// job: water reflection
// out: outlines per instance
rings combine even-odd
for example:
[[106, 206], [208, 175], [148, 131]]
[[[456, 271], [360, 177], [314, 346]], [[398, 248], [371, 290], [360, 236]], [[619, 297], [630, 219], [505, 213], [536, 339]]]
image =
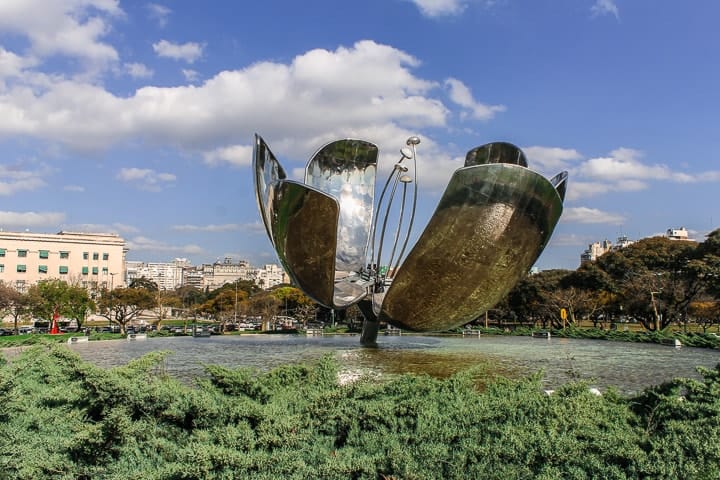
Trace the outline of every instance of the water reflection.
[[525, 337], [488, 337], [475, 338], [416, 336], [380, 337], [378, 349], [361, 348], [356, 336], [307, 337], [290, 335], [244, 335], [239, 336], [151, 338], [144, 341], [116, 341], [75, 344], [70, 347], [85, 359], [103, 367], [118, 366], [152, 351], [165, 350], [173, 352], [167, 358], [165, 368], [168, 373], [186, 381], [204, 375], [204, 365], [213, 364], [231, 367], [253, 367], [265, 370], [283, 364], [313, 360], [329, 353], [337, 358], [346, 374], [354, 375], [362, 373], [385, 375], [404, 373], [422, 373], [437, 377], [444, 377], [471, 367], [481, 367], [488, 375], [523, 376], [542, 369], [544, 373], [544, 388], [555, 388], [572, 379], [584, 379], [601, 389], [614, 385], [624, 394], [637, 393], [645, 387], [678, 377], [697, 377], [695, 366], [714, 367], [720, 359], [716, 350], [683, 347], [679, 349], [662, 345], [552, 338], [548, 340]]

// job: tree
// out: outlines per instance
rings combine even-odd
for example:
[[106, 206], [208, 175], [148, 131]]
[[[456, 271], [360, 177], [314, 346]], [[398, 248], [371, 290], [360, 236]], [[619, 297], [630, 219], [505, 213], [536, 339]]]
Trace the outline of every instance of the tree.
[[18, 335], [18, 321], [21, 316], [28, 311], [28, 298], [26, 294], [23, 294], [14, 289], [3, 284], [0, 284], [0, 311], [3, 317], [8, 314], [12, 316], [14, 324], [14, 334]]
[[82, 328], [82, 326], [86, 318], [87, 314], [95, 309], [95, 303], [91, 298], [86, 289], [78, 286], [68, 286], [64, 303], [62, 310], [66, 317], [76, 320], [78, 329]]
[[610, 252], [598, 258], [597, 263], [615, 282], [620, 301], [625, 313], [636, 319], [648, 330], [662, 330], [675, 321], [686, 324], [688, 306], [703, 292], [703, 279], [697, 275], [691, 261], [697, 256], [695, 242], [671, 240], [664, 237], [653, 237], [641, 240], [623, 249]]
[[272, 324], [274, 317], [278, 314], [278, 310], [281, 304], [277, 297], [276, 297], [270, 292], [263, 291], [249, 298], [250, 310], [255, 314], [259, 314], [263, 320], [263, 324], [268, 327]]
[[39, 318], [50, 320], [56, 312], [60, 315], [75, 320], [78, 328], [81, 328], [88, 312], [94, 309], [94, 303], [86, 289], [78, 286], [72, 286], [62, 280], [54, 279], [40, 281], [28, 289], [28, 304], [33, 315]]
[[126, 325], [138, 317], [143, 310], [152, 309], [156, 304], [156, 300], [154, 292], [145, 288], [135, 287], [130, 287], [126, 288], [116, 288], [111, 291], [107, 290], [103, 291], [98, 305], [100, 314], [112, 322], [120, 326], [122, 334], [126, 333]]

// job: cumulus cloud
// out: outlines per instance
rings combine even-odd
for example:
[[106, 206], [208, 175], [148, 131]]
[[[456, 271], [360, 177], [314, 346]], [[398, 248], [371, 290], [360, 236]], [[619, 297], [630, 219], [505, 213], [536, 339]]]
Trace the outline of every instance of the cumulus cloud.
[[150, 18], [157, 22], [160, 27], [165, 27], [168, 22], [168, 18], [172, 12], [171, 9], [163, 5], [158, 4], [154, 3], [149, 3], [146, 7], [148, 11]]
[[486, 120], [492, 118], [496, 113], [505, 111], [506, 107], [502, 105], [487, 105], [476, 101], [473, 96], [469, 88], [461, 81], [453, 78], [449, 78], [444, 82], [449, 91], [449, 95], [451, 100], [458, 105], [465, 108], [469, 115], [477, 119]]
[[132, 77], [138, 79], [144, 78], [148, 78], [152, 77], [154, 73], [152, 69], [141, 63], [126, 63], [124, 66], [127, 73]]
[[646, 164], [641, 161], [643, 154], [638, 150], [627, 148], [620, 148], [612, 151], [608, 157], [592, 158], [583, 163], [578, 170], [580, 174], [593, 179], [611, 181], [634, 180], [670, 180], [684, 183], [698, 180], [692, 175], [680, 172], [674, 172], [668, 166], [658, 164], [650, 165]]
[[534, 169], [540, 169], [546, 171], [560, 171], [568, 168], [574, 163], [584, 158], [577, 150], [564, 148], [554, 147], [531, 146], [522, 148], [526, 155], [530, 167]]
[[119, 171], [116, 177], [118, 180], [135, 185], [136, 187], [144, 190], [159, 191], [164, 185], [176, 181], [176, 175], [169, 173], [160, 173], [151, 169], [131, 168], [124, 168]]
[[221, 232], [236, 231], [241, 229], [243, 227], [239, 224], [228, 224], [216, 225], [212, 224], [208, 225], [187, 225], [175, 225], [171, 228], [176, 231], [197, 232]]
[[424, 16], [430, 17], [434, 17], [458, 15], [465, 10], [467, 2], [466, 0], [411, 0], [419, 9]]
[[140, 236], [127, 240], [126, 244], [131, 251], [156, 251], [169, 254], [171, 253], [176, 254], [197, 255], [204, 254], [205, 250], [201, 247], [197, 245], [191, 244], [179, 246], [175, 245], [171, 245], [164, 242]]
[[198, 80], [199, 78], [199, 74], [197, 71], [190, 69], [182, 69], [181, 71], [185, 79], [189, 82], [194, 82]]
[[570, 207], [563, 210], [562, 221], [570, 223], [595, 224], [621, 224], [625, 222], [625, 217], [621, 215], [587, 207]]
[[20, 212], [0, 211], [0, 228], [12, 227], [29, 228], [41, 227], [46, 229], [50, 226], [61, 224], [65, 218], [65, 214], [60, 212]]
[[591, 12], [593, 16], [613, 15], [617, 19], [619, 19], [619, 10], [614, 0], [597, 0], [591, 8]]
[[109, 32], [112, 18], [124, 15], [117, 0], [77, 0], [69, 2], [38, 0], [3, 0], [0, 4], [0, 31], [9, 32], [25, 36], [29, 40], [32, 56], [45, 57], [57, 54], [84, 60], [98, 68], [118, 60], [118, 53], [112, 46], [102, 40]]
[[0, 136], [25, 135], [62, 143], [76, 149], [104, 149], [119, 141], [140, 138], [151, 143], [204, 151], [222, 145], [234, 145], [238, 138], [251, 139], [254, 132], [271, 132], [282, 142], [288, 142], [288, 154], [305, 154], [312, 139], [314, 148], [332, 135], [344, 136], [371, 133], [375, 135], [363, 138], [387, 138], [386, 132], [416, 133], [415, 128], [445, 126], [449, 111], [442, 102], [430, 96], [439, 84], [414, 76], [410, 70], [419, 65], [418, 60], [403, 51], [371, 41], [361, 41], [349, 48], [343, 47], [333, 50], [315, 49], [298, 56], [290, 63], [260, 62], [239, 70], [222, 71], [198, 86], [161, 87], [150, 86], [141, 88], [129, 96], [118, 96], [97, 85], [70, 80], [49, 81], [46, 88], [38, 90], [18, 86], [0, 93]]
[[34, 160], [24, 162], [20, 162], [16, 164], [10, 164], [0, 165], [0, 196], [10, 196], [23, 191], [34, 191], [46, 186], [45, 177], [52, 173], [51, 169], [44, 165], [36, 166]]
[[236, 145], [232, 146], [218, 148], [203, 154], [204, 160], [206, 164], [215, 166], [224, 163], [236, 166], [246, 166], [251, 164], [252, 160], [253, 147], [242, 145]]
[[160, 57], [170, 58], [176, 60], [181, 60], [191, 64], [193, 63], [202, 56], [203, 46], [194, 42], [189, 42], [182, 44], [173, 43], [166, 40], [162, 40], [152, 45], [154, 50]]

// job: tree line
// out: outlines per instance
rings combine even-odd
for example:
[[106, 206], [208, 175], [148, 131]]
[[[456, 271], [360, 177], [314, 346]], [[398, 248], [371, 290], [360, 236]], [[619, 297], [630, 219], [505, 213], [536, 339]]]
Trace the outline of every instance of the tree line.
[[282, 285], [267, 291], [260, 289], [253, 281], [239, 280], [214, 290], [202, 290], [188, 286], [180, 287], [174, 290], [160, 290], [155, 282], [144, 277], [133, 280], [127, 287], [90, 291], [86, 288], [57, 279], [40, 281], [25, 292], [20, 292], [6, 285], [0, 285], [0, 315], [12, 318], [16, 335], [21, 321], [33, 318], [50, 321], [56, 313], [63, 318], [76, 321], [79, 330], [90, 315], [97, 315], [120, 327], [122, 333], [142, 314], [151, 316], [151, 322], [158, 326], [173, 313], [184, 318], [190, 318], [197, 321], [212, 321], [222, 328], [227, 324], [249, 315], [271, 318], [283, 312], [291, 312], [296, 319], [306, 322], [314, 317], [316, 305], [297, 288], [287, 285]]
[[[585, 263], [575, 270], [548, 270], [523, 278], [488, 315], [498, 324], [558, 328], [579, 325], [582, 320], [589, 321], [596, 327], [610, 328], [624, 321], [637, 322], [649, 331], [661, 331], [674, 323], [685, 329], [694, 323], [705, 331], [720, 320], [720, 229], [716, 229], [702, 242], [671, 240], [664, 237], [646, 238], [626, 247], [608, 252], [594, 261]], [[300, 290], [290, 285], [283, 285], [264, 291], [252, 281], [240, 280], [210, 291], [185, 286], [172, 290], [160, 290], [157, 284], [143, 277], [132, 281], [127, 287], [89, 291], [85, 288], [56, 279], [38, 282], [23, 293], [5, 285], [0, 285], [0, 313], [13, 319], [16, 334], [19, 321], [30, 317], [50, 320], [55, 312], [82, 325], [90, 314], [96, 314], [119, 326], [122, 332], [143, 313], [152, 313], [154, 324], [159, 324], [175, 311], [183, 317], [214, 322], [222, 327], [248, 315], [270, 319], [285, 313], [306, 324], [324, 310]], [[352, 319], [359, 316], [357, 309], [352, 307], [338, 316]], [[481, 323], [489, 317], [484, 315], [475, 321]]]
[[[640, 240], [626, 247], [610, 251], [591, 262], [585, 263], [575, 270], [550, 270], [531, 275], [519, 282], [492, 314], [507, 321], [552, 328], [576, 325], [582, 320], [591, 321], [595, 327], [609, 328], [623, 321], [637, 322], [649, 331], [660, 331], [674, 324], [686, 330], [692, 324], [698, 325], [704, 332], [711, 326], [718, 323], [720, 316], [720, 229], [716, 229], [702, 242], [671, 240], [665, 237], [653, 237]], [[565, 308], [566, 318], [562, 320], [560, 310]]]

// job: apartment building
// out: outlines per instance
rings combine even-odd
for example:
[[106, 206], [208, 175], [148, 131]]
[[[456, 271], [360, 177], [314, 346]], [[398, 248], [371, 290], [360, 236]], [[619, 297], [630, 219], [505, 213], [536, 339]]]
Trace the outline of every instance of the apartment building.
[[183, 258], [177, 258], [172, 262], [152, 262], [126, 261], [126, 281], [128, 285], [132, 283], [132, 281], [143, 277], [156, 283], [160, 290], [174, 290], [184, 284], [184, 271], [189, 265], [188, 260]]
[[32, 285], [42, 280], [60, 279], [72, 284], [91, 289], [110, 288], [124, 286], [126, 248], [124, 239], [115, 234], [97, 233], [60, 232], [56, 234], [43, 234], [24, 232], [0, 232], [0, 282], [23, 293]]
[[601, 242], [596, 242], [589, 244], [588, 248], [581, 254], [580, 259], [581, 265], [585, 263], [595, 261], [597, 258], [610, 251], [624, 248], [635, 243], [626, 236], [620, 236], [615, 244], [608, 240], [607, 239]]

